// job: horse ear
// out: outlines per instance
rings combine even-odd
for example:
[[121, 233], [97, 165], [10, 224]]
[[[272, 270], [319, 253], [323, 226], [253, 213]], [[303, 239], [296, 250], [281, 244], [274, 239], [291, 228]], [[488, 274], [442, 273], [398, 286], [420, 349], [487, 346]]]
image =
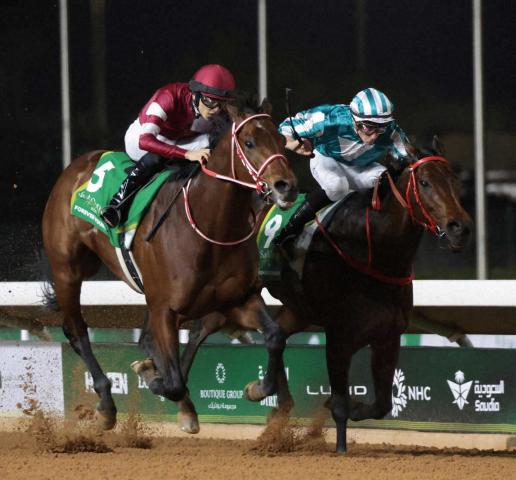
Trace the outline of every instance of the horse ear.
[[404, 143], [405, 149], [407, 153], [407, 158], [410, 164], [411, 163], [415, 162], [418, 160], [417, 155], [417, 150], [410, 142], [406, 141]]
[[240, 123], [240, 121], [242, 117], [242, 115], [239, 109], [234, 103], [230, 102], [228, 102], [226, 106], [227, 111], [230, 118], [234, 123]]
[[435, 150], [438, 155], [443, 156], [445, 155], [445, 150], [444, 146], [440, 140], [439, 141], [438, 135], [434, 135], [433, 137], [432, 144], [433, 149]]
[[268, 98], [264, 98], [260, 106], [260, 110], [264, 113], [270, 115], [272, 114], [272, 105]]

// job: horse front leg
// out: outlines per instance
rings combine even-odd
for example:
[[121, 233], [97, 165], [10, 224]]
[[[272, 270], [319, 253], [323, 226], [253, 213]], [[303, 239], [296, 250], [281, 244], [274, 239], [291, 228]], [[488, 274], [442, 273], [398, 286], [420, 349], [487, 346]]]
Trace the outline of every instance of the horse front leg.
[[179, 356], [179, 346], [177, 314], [167, 307], [156, 308], [149, 307], [149, 331], [145, 335], [149, 335], [144, 346], [153, 357], [142, 362], [133, 362], [132, 369], [144, 379], [152, 392], [165, 397], [175, 402], [183, 399], [186, 393], [186, 385], [181, 372]]
[[252, 328], [261, 330], [263, 334], [268, 354], [268, 359], [267, 372], [262, 380], [256, 380], [247, 384], [244, 389], [244, 393], [247, 399], [253, 401], [260, 401], [269, 396], [277, 392], [279, 379], [281, 385], [286, 385], [286, 378], [281, 378], [285, 376], [283, 358], [283, 353], [286, 346], [286, 334], [280, 327], [278, 323], [271, 318], [266, 309], [265, 303], [260, 295], [256, 294], [249, 298], [243, 307], [233, 309], [228, 313], [228, 317], [232, 323], [236, 323], [247, 328]]
[[350, 364], [353, 352], [351, 345], [346, 344], [346, 334], [337, 328], [326, 328], [326, 357], [328, 373], [331, 389], [331, 396], [327, 403], [336, 425], [336, 437], [337, 435], [336, 450], [339, 453], [345, 453], [347, 448], [347, 423], [349, 416], [349, 390], [348, 379]]
[[105, 430], [111, 429], [115, 426], [117, 410], [111, 394], [111, 382], [104, 373], [93, 353], [88, 335], [87, 326], [81, 313], [80, 302], [80, 293], [82, 281], [67, 281], [61, 276], [55, 280], [55, 290], [59, 304], [64, 314], [63, 327], [63, 331], [73, 349], [84, 361], [93, 379], [94, 389], [100, 399], [96, 408], [95, 416], [98, 427]]
[[375, 401], [371, 404], [366, 404], [358, 402], [351, 408], [350, 417], [353, 421], [358, 421], [371, 418], [374, 419], [381, 419], [392, 410], [392, 393], [394, 372], [398, 362], [400, 347], [400, 333], [394, 332], [387, 337], [382, 337], [381, 341], [377, 341], [371, 344], [372, 357], [371, 360], [371, 367], [374, 385], [375, 395]]
[[[180, 366], [184, 382], [188, 384], [188, 375], [199, 347], [209, 335], [219, 330], [226, 324], [227, 320], [223, 315], [215, 312], [193, 322], [189, 334], [189, 339], [181, 355]], [[157, 354], [152, 332], [149, 327], [148, 319], [146, 319], [139, 342], [140, 347], [145, 351], [149, 358], [142, 361], [136, 361], [131, 364], [132, 369], [144, 380], [154, 394], [169, 398], [164, 388], [162, 375], [156, 367], [153, 360]], [[184, 398], [176, 402], [179, 410], [177, 416], [178, 424], [181, 430], [186, 433], [195, 434], [201, 431], [196, 410], [187, 388]]]
[[[307, 326], [304, 322], [287, 307], [283, 305], [275, 316], [275, 320], [285, 334], [287, 339], [293, 334], [304, 330]], [[288, 414], [294, 407], [294, 401], [288, 386], [288, 381], [285, 368], [283, 366], [278, 369], [277, 385], [278, 407], [279, 413]]]
[[[185, 382], [187, 383], [190, 370], [197, 352], [200, 346], [209, 335], [216, 332], [226, 324], [226, 317], [216, 312], [200, 319], [195, 320], [189, 333], [189, 340], [185, 347], [181, 356], [181, 371]], [[179, 409], [177, 416], [178, 424], [181, 430], [187, 433], [194, 434], [198, 433], [200, 429], [198, 417], [194, 404], [191, 399], [187, 390], [184, 398], [176, 403]]]

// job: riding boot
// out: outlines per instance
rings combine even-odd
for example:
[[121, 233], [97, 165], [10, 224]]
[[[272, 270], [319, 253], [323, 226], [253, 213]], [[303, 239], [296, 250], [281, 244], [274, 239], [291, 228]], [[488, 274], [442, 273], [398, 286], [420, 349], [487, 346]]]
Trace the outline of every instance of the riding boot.
[[327, 196], [323, 189], [319, 187], [307, 195], [306, 199], [292, 216], [287, 224], [275, 239], [274, 243], [285, 247], [287, 243], [291, 242], [300, 234], [303, 229], [305, 224], [314, 219], [318, 210], [331, 203], [331, 201]]
[[304, 225], [315, 217], [316, 212], [307, 200], [305, 200], [289, 220], [285, 227], [281, 231], [273, 242], [278, 245], [284, 245], [287, 241], [292, 240], [303, 230]]
[[152, 153], [147, 153], [128, 171], [128, 175], [119, 188], [118, 192], [114, 195], [109, 203], [103, 210], [101, 215], [106, 224], [112, 228], [117, 227], [127, 215], [130, 204], [129, 200], [150, 180], [153, 175], [163, 167], [164, 158]]

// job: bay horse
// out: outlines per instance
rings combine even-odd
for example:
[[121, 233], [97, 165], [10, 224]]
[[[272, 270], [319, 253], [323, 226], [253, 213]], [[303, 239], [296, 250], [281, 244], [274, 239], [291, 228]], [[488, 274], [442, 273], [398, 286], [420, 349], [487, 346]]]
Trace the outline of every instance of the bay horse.
[[[281, 208], [289, 207], [297, 196], [297, 181], [284, 154], [284, 139], [278, 132], [270, 116], [270, 104], [264, 102], [252, 112], [232, 104], [227, 107], [232, 126], [213, 149], [208, 164], [201, 167], [204, 173], [193, 177], [183, 189], [183, 200], [174, 203], [168, 216], [151, 240], [145, 239], [181, 186], [176, 182], [167, 182], [162, 186], [135, 234], [132, 251], [141, 273], [149, 318], [148, 325], [155, 343], [154, 360], [161, 374], [160, 393], [173, 400], [180, 400], [185, 396], [186, 386], [180, 369], [178, 331], [181, 324], [189, 318], [199, 318], [211, 312], [221, 312], [230, 319], [236, 310], [254, 319], [264, 333], [269, 354], [270, 372], [275, 371], [274, 362], [283, 355], [276, 349], [284, 344], [279, 328], [270, 316], [256, 286], [258, 262], [256, 245], [253, 241], [256, 220], [253, 208], [257, 191], [272, 200]], [[70, 201], [74, 191], [90, 179], [103, 151], [88, 152], [74, 160], [61, 174], [51, 192], [44, 211], [42, 228], [44, 247], [52, 270], [54, 293], [50, 292], [49, 300], [53, 295], [63, 313], [63, 331], [75, 352], [81, 356], [93, 378], [95, 391], [100, 396], [95, 415], [98, 426], [108, 430], [116, 424], [116, 409], [111, 393], [111, 385], [92, 352], [85, 321], [81, 313], [80, 294], [83, 280], [95, 274], [103, 263], [119, 278], [129, 284], [119, 264], [116, 254], [107, 237], [91, 224], [70, 214]], [[269, 380], [271, 390], [275, 384]]]
[[[346, 452], [346, 431], [348, 418], [355, 421], [369, 418], [380, 419], [390, 412], [392, 407], [392, 383], [400, 348], [400, 336], [406, 330], [413, 307], [412, 267], [423, 232], [429, 231], [447, 240], [450, 251], [457, 252], [466, 246], [472, 227], [471, 218], [461, 205], [459, 199], [459, 182], [442, 152], [442, 146], [434, 136], [432, 154], [424, 154], [408, 145], [409, 161], [395, 180], [384, 181], [386, 193], [381, 201], [378, 192], [372, 196], [376, 208], [371, 208], [371, 191], [355, 192], [337, 206], [328, 227], [319, 225], [307, 250], [301, 277], [284, 260], [281, 280], [264, 284], [283, 304], [275, 319], [286, 337], [315, 325], [322, 327], [326, 334], [326, 355], [331, 394], [327, 403], [337, 427], [337, 452]], [[371, 405], [358, 402], [349, 397], [348, 374], [353, 353], [368, 345], [372, 348], [371, 366], [376, 400]], [[211, 333], [225, 326], [225, 320], [219, 315], [213, 315], [195, 326], [183, 355], [183, 370], [186, 376], [199, 344]], [[279, 410], [289, 412], [293, 405], [284, 370], [275, 374]], [[262, 382], [255, 381], [245, 387], [246, 397], [252, 400], [261, 400], [264, 394]], [[187, 404], [179, 404], [185, 415], [192, 415]], [[242, 323], [244, 316], [237, 319], [243, 327], [251, 328], [250, 323]]]

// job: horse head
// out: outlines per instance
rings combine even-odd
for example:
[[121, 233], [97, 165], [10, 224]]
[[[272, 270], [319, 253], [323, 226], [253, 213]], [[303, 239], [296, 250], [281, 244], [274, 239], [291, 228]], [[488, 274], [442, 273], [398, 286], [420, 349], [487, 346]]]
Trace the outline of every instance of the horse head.
[[405, 199], [409, 213], [413, 220], [427, 229], [448, 240], [448, 245], [451, 251], [456, 252], [460, 251], [467, 245], [472, 229], [472, 221], [469, 215], [461, 205], [459, 200], [460, 184], [459, 179], [444, 156], [444, 149], [438, 138], [434, 136], [432, 150], [428, 153], [416, 149], [410, 145], [406, 145], [406, 149], [409, 155], [409, 162], [405, 172], [408, 177], [405, 193]]
[[[297, 180], [285, 155], [285, 144], [284, 137], [279, 134], [276, 126], [271, 119], [271, 104], [265, 99], [259, 108], [258, 113], [239, 108], [232, 103], [227, 106], [228, 113], [233, 123], [232, 136], [232, 172], [234, 177], [250, 179], [256, 184], [256, 188], [263, 198], [271, 200], [283, 209], [291, 207], [297, 196]], [[241, 162], [235, 161], [235, 155], [239, 158]]]

